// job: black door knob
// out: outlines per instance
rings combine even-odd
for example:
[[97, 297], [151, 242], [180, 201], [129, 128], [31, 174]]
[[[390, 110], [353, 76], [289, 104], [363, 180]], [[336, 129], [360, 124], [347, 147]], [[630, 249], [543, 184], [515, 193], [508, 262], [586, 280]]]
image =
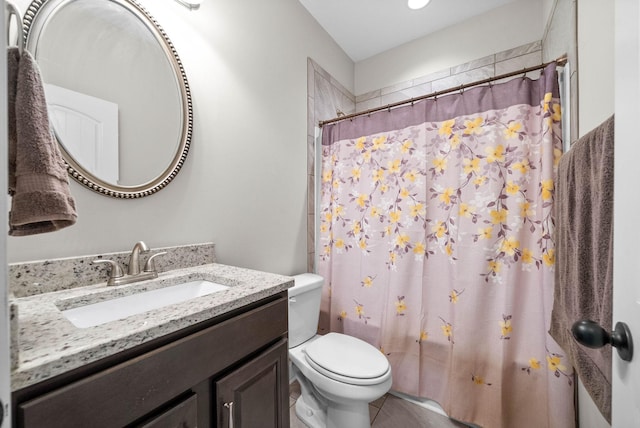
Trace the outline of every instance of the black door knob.
[[600, 348], [609, 343], [616, 348], [621, 359], [625, 361], [631, 361], [633, 354], [633, 344], [631, 334], [628, 325], [622, 322], [616, 323], [614, 331], [610, 333], [608, 332], [595, 322], [590, 320], [582, 320], [574, 323], [571, 330], [574, 337], [580, 344], [592, 348]]

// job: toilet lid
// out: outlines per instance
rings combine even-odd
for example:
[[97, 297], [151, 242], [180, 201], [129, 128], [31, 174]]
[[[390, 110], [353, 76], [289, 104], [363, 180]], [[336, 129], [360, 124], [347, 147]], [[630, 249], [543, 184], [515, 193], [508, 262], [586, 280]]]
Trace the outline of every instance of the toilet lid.
[[306, 357], [309, 364], [326, 376], [339, 381], [359, 385], [379, 383], [381, 378], [390, 372], [389, 363], [385, 356], [377, 349], [371, 345], [357, 338], [337, 333], [328, 333], [309, 344], [305, 349]]

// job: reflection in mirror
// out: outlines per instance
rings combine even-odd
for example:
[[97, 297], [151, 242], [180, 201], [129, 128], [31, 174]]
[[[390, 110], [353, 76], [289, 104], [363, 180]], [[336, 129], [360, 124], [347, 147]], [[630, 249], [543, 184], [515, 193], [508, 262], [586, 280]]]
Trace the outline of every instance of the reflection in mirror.
[[162, 29], [148, 13], [133, 0], [35, 0], [25, 15], [26, 48], [36, 57], [43, 78], [52, 124], [71, 174], [77, 180], [95, 191], [114, 197], [135, 198], [152, 194], [167, 185], [181, 168], [189, 148], [192, 124], [192, 111], [190, 94], [183, 68], [173, 46]]

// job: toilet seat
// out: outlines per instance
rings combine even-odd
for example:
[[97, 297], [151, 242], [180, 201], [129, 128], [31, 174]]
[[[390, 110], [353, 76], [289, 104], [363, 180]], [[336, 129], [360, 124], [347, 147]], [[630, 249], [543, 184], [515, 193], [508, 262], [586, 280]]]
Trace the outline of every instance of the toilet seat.
[[354, 337], [336, 333], [328, 333], [309, 344], [304, 351], [306, 360], [315, 370], [333, 380], [353, 385], [372, 385], [384, 382], [390, 374], [390, 367], [387, 359], [379, 350], [367, 343]]

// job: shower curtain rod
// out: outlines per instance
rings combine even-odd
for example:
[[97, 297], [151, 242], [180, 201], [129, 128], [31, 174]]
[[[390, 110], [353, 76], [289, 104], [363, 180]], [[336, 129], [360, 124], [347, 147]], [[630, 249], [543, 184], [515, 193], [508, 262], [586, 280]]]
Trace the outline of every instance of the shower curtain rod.
[[535, 66], [525, 68], [521, 70], [503, 74], [497, 76], [484, 79], [443, 90], [389, 104], [364, 111], [342, 116], [318, 122], [320, 129], [325, 125], [346, 120], [384, 110], [389, 110], [393, 108], [425, 99], [437, 97], [441, 95], [457, 91], [462, 91], [468, 88], [492, 82], [498, 80], [522, 74], [524, 75], [529, 72], [544, 68], [550, 64], [555, 63], [559, 66], [564, 66], [567, 62], [567, 56], [563, 56], [555, 60]]

